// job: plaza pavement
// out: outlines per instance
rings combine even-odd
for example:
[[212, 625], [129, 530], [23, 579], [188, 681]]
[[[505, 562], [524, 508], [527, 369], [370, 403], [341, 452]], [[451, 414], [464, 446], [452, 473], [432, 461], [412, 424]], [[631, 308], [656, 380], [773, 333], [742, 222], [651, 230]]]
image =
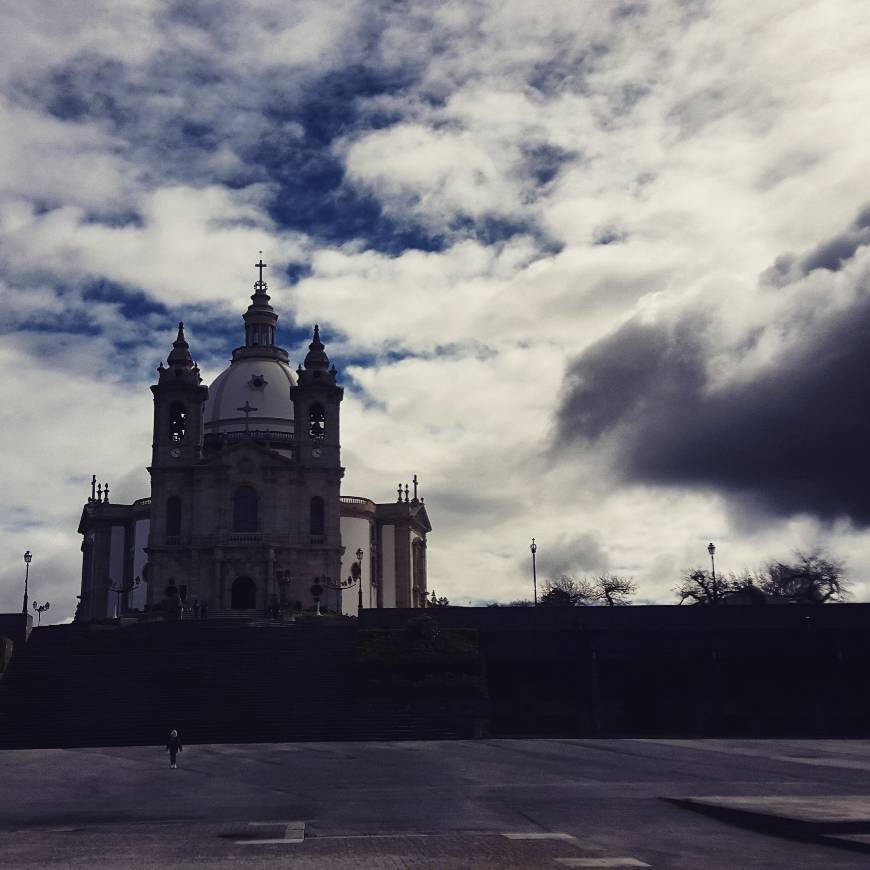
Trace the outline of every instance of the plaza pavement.
[[169, 868], [292, 867], [300, 870], [410, 868], [446, 870], [474, 868], [646, 867], [714, 870], [740, 868], [857, 868], [870, 866], [870, 834], [870, 741], [810, 741], [517, 739], [465, 741], [211, 745], [185, 744], [178, 770], [171, 770], [162, 747], [0, 751], [0, 868]]

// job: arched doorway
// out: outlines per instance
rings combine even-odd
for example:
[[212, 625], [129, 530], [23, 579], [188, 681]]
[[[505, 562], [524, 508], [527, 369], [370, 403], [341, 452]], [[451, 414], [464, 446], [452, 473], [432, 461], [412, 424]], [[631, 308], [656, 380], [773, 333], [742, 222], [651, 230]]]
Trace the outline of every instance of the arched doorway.
[[254, 582], [250, 577], [242, 576], [236, 579], [233, 583], [231, 593], [231, 609], [254, 609], [256, 606], [256, 586]]

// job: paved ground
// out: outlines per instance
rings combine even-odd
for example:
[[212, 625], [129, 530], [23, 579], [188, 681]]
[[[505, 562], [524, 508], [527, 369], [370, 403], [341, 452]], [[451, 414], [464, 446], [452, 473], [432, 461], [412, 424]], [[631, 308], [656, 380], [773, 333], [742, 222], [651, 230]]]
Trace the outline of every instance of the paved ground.
[[[669, 741], [563, 740], [187, 746], [175, 771], [159, 748], [0, 751], [0, 866], [7, 868], [166, 868], [293, 867], [302, 870], [400, 868], [509, 868], [640, 867], [721, 870], [739, 868], [867, 868], [870, 854], [852, 851], [870, 840], [852, 827], [837, 840], [800, 840], [801, 831], [784, 826], [775, 835], [756, 811], [788, 822], [790, 814], [834, 824], [839, 820], [870, 829], [870, 741]], [[745, 815], [711, 818], [719, 805]], [[693, 799], [695, 810], [671, 801]]]

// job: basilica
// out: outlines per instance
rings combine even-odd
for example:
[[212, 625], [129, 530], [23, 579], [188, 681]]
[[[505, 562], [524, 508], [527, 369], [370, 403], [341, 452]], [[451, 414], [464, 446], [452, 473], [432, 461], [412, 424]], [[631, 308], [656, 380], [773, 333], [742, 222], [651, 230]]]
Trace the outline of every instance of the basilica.
[[244, 344], [233, 351], [230, 365], [207, 387], [191, 355], [182, 324], [152, 390], [154, 407], [149, 496], [126, 505], [110, 502], [108, 487], [94, 481], [78, 527], [83, 538], [81, 593], [76, 619], [83, 621], [139, 612], [205, 610], [209, 616], [245, 613], [276, 614], [314, 608], [355, 615], [359, 608], [422, 608], [426, 601], [426, 542], [431, 526], [414, 477], [413, 488], [399, 486], [397, 500], [379, 503], [365, 497], [341, 495], [340, 415], [343, 392], [316, 325], [305, 361], [293, 372], [286, 350], [277, 345], [277, 315], [269, 301], [261, 257], [251, 303], [244, 315]]

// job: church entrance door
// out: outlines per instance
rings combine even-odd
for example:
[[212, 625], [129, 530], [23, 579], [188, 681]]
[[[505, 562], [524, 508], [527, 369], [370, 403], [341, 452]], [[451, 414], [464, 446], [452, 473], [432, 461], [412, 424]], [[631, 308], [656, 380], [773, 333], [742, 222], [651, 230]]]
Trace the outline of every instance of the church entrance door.
[[256, 586], [254, 582], [250, 577], [242, 576], [236, 579], [233, 583], [231, 593], [231, 609], [254, 609], [256, 606]]

